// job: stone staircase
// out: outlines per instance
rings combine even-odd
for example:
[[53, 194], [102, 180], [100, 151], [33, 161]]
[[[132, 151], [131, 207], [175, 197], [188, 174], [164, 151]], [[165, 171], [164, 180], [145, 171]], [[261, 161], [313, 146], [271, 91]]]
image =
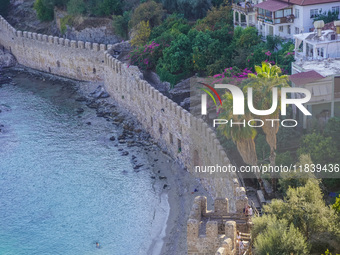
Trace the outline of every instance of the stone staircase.
[[244, 247], [245, 247], [241, 254], [239, 248], [239, 244], [237, 242], [236, 249], [236, 254], [234, 255], [250, 255], [252, 254], [251, 243], [252, 245], [251, 238], [251, 234], [249, 233], [244, 233], [240, 232], [241, 238], [242, 241], [243, 239]]

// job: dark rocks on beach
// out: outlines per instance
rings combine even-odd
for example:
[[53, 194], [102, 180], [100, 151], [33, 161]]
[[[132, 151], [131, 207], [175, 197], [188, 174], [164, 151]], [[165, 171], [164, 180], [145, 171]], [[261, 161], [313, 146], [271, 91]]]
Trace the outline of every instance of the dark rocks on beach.
[[80, 114], [84, 112], [84, 109], [82, 108], [77, 108], [76, 111], [79, 115]]
[[167, 177], [163, 176], [159, 176], [159, 178], [160, 180], [165, 179], [167, 179]]
[[83, 96], [81, 96], [77, 98], [74, 100], [81, 102], [83, 102], [88, 100], [87, 97]]
[[163, 189], [165, 189], [169, 186], [166, 184], [165, 184], [163, 185]]
[[97, 111], [97, 117], [104, 117], [107, 115], [103, 112], [99, 111], [98, 113]]
[[115, 141], [117, 139], [113, 136], [112, 135], [109, 139], [112, 141]]
[[126, 143], [126, 140], [119, 140], [119, 143], [123, 144]]
[[0, 73], [0, 85], [7, 84], [11, 82], [13, 80], [9, 77], [2, 76]]
[[6, 67], [4, 68], [15, 66], [16, 62], [16, 60], [14, 56], [10, 53], [5, 50], [5, 52], [2, 50], [0, 50], [0, 67]]
[[89, 122], [86, 122], [87, 125], [91, 125], [93, 123]]
[[190, 107], [190, 98], [185, 98], [180, 104], [180, 106], [189, 111]]
[[155, 176], [151, 176], [151, 179], [156, 179], [156, 177]]
[[129, 155], [129, 152], [128, 151], [124, 151], [121, 155], [121, 156], [125, 156]]
[[105, 91], [105, 90], [102, 86], [98, 86], [95, 91], [90, 94], [93, 97], [97, 99], [102, 98], [107, 98], [111, 96]]
[[95, 101], [96, 100], [93, 100], [89, 102], [86, 104], [89, 108], [97, 109], [100, 105], [100, 103]]
[[171, 90], [169, 91], [170, 95], [170, 98], [174, 101], [179, 104], [185, 100], [185, 99], [190, 97], [190, 78], [189, 78], [182, 81], [175, 85], [175, 87]]
[[136, 165], [133, 167], [135, 170], [140, 168], [145, 164], [140, 164]]

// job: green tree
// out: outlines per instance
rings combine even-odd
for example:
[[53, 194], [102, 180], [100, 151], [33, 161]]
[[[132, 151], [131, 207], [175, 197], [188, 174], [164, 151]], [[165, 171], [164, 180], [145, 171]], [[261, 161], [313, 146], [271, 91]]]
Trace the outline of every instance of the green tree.
[[340, 216], [340, 194], [339, 197], [337, 197], [335, 202], [332, 206], [332, 207]]
[[270, 152], [270, 148], [268, 144], [264, 135], [260, 134], [256, 137], [255, 141], [256, 147], [257, 158], [261, 161], [265, 161], [269, 158]]
[[256, 254], [262, 255], [273, 254], [287, 255], [294, 254], [298, 254], [302, 255], [305, 254], [309, 254], [308, 245], [306, 239], [300, 231], [291, 223], [290, 223], [285, 219], [277, 219], [275, 215], [265, 215], [261, 217], [257, 217], [253, 219], [254, 226], [252, 232], [255, 239], [254, 243]]
[[130, 12], [125, 11], [123, 14], [124, 15], [113, 15], [113, 26], [116, 34], [120, 35], [122, 38], [127, 39], [128, 37], [128, 23], [130, 19]]
[[10, 0], [0, 0], [0, 15], [5, 16], [3, 17], [7, 16], [8, 11], [10, 3]]
[[[280, 177], [282, 177], [278, 179], [279, 189], [279, 191], [284, 195], [286, 195], [289, 188], [295, 188], [305, 186], [307, 182], [310, 178], [315, 178], [314, 174], [309, 172], [308, 173], [297, 171], [298, 172], [291, 171], [293, 172], [281, 173], [280, 172]], [[313, 163], [309, 155], [301, 154], [303, 155], [300, 155], [299, 161], [296, 165], [297, 167], [302, 166], [306, 164], [310, 165], [313, 164]], [[283, 154], [285, 154], [289, 157], [291, 157], [289, 151]], [[288, 160], [290, 159], [285, 159]]]
[[322, 20], [326, 23], [329, 23], [333, 21], [338, 20], [339, 12], [333, 12], [329, 11], [326, 13], [327, 12], [321, 13], [315, 17], [314, 21]]
[[152, 28], [161, 24], [161, 22], [164, 12], [163, 8], [161, 3], [157, 3], [153, 1], [149, 1], [139, 5], [134, 11], [131, 17], [131, 19], [129, 23], [129, 27], [133, 28], [137, 25], [142, 21], [147, 22], [148, 20], [151, 28]]
[[340, 155], [338, 150], [334, 141], [331, 137], [325, 137], [321, 134], [315, 132], [310, 134], [304, 135], [302, 139], [301, 146], [297, 151], [298, 155], [305, 154], [310, 154], [312, 161], [316, 164], [326, 164], [339, 162]]
[[122, 14], [122, 1], [118, 0], [104, 0], [98, 2], [97, 5], [95, 12], [96, 15], [101, 16], [106, 16], [114, 14], [117, 15]]
[[146, 21], [141, 21], [136, 27], [131, 40], [130, 41], [131, 44], [135, 46], [138, 46], [146, 43], [148, 40], [150, 36], [151, 30], [149, 25], [149, 21], [145, 22]]
[[334, 210], [327, 206], [325, 204], [321, 190], [319, 186], [319, 180], [311, 178], [309, 178], [304, 186], [293, 188], [288, 188], [286, 197], [282, 200], [272, 200], [271, 204], [264, 206], [264, 212], [270, 215], [274, 215], [279, 219], [286, 219], [289, 224], [293, 223], [295, 227], [299, 229], [309, 241], [313, 240], [323, 233], [329, 233], [335, 236], [339, 237], [340, 232], [338, 220]]
[[226, 25], [232, 25], [233, 23], [233, 19], [232, 10], [230, 5], [222, 6], [218, 7], [214, 7], [210, 10], [208, 11], [207, 15], [204, 19], [200, 20], [198, 20], [196, 25], [195, 26], [196, 29], [201, 31], [210, 30], [216, 30], [221, 28]]
[[336, 117], [332, 117], [334, 118], [329, 119], [324, 130], [324, 136], [329, 137], [330, 136], [337, 146], [338, 150], [340, 149], [340, 135], [339, 137], [340, 129], [340, 118]]
[[199, 19], [204, 17], [209, 9], [211, 5], [211, 4], [210, 0], [177, 0], [177, 11], [185, 15], [183, 16], [189, 19]]
[[[225, 137], [232, 140], [236, 145], [239, 152], [243, 160], [246, 164], [253, 165], [257, 165], [257, 158], [255, 145], [254, 141], [257, 133], [255, 128], [251, 127], [248, 125], [244, 126], [240, 125], [219, 125], [218, 128]], [[227, 92], [223, 95], [223, 99], [221, 109], [219, 116], [220, 119], [233, 119], [234, 122], [242, 122], [244, 118], [246, 122], [253, 119], [248, 109], [245, 113], [245, 115], [233, 115], [233, 98], [231, 93]]]
[[162, 68], [164, 68], [168, 71], [173, 74], [178, 74], [184, 71], [185, 70], [190, 70], [191, 66], [192, 66], [191, 62], [192, 48], [192, 42], [187, 35], [182, 34], [178, 35], [177, 40], [172, 41], [169, 47], [165, 48], [163, 52], [163, 57], [161, 62]]
[[[277, 89], [279, 98], [280, 92], [282, 87], [288, 87], [288, 77], [285, 75], [281, 75], [281, 70], [278, 66], [263, 62], [262, 67], [258, 66], [255, 66], [256, 75], [254, 74], [249, 74], [249, 78], [253, 80], [244, 89], [245, 93], [247, 88], [252, 86], [253, 92], [253, 104], [255, 109], [266, 110], [271, 108], [273, 103], [273, 88]], [[262, 129], [266, 136], [266, 140], [270, 148], [270, 163], [273, 167], [275, 164], [276, 150], [276, 146], [277, 142], [276, 135], [279, 129], [279, 124], [277, 121], [268, 123], [267, 119], [279, 119], [280, 106], [278, 105], [276, 109], [272, 114], [265, 116], [259, 116], [258, 118], [262, 120], [264, 124], [262, 127]]]
[[42, 0], [36, 0], [33, 7], [34, 7], [35, 11], [36, 9], [38, 19], [42, 21], [49, 21], [53, 20], [54, 14], [53, 8], [52, 8], [45, 6]]
[[70, 0], [67, 5], [67, 10], [70, 15], [77, 15], [84, 14], [86, 11], [86, 6], [83, 0]]

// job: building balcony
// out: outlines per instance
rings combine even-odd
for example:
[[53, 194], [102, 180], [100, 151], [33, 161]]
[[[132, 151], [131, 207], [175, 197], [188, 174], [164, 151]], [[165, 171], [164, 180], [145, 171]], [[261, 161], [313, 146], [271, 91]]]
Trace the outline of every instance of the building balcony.
[[270, 16], [266, 16], [259, 14], [257, 16], [257, 20], [262, 22], [275, 25], [276, 24], [293, 23], [294, 21], [294, 15], [290, 15], [286, 17], [276, 18], [274, 18]]
[[233, 10], [234, 10], [246, 15], [249, 13], [253, 13], [255, 12], [255, 8], [252, 6], [254, 5], [248, 2], [246, 3], [247, 2], [242, 2], [240, 3], [232, 4], [232, 6]]
[[[234, 24], [234, 26], [240, 26], [244, 28], [248, 27], [247, 26], [247, 24], [244, 20], [244, 22], [241, 22], [235, 21]], [[249, 22], [248, 26], [252, 27], [256, 27], [256, 24], [253, 22]]]

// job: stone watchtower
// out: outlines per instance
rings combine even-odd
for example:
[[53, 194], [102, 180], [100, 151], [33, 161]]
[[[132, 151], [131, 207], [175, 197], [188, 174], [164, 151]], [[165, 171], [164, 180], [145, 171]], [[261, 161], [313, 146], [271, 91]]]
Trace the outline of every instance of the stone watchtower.
[[243, 235], [248, 235], [248, 243], [250, 243], [250, 233], [251, 223], [249, 223], [243, 214], [243, 209], [248, 203], [248, 199], [245, 195], [244, 187], [237, 189], [237, 211], [233, 213], [229, 212], [228, 198], [216, 198], [214, 202], [214, 210], [207, 210], [207, 198], [203, 196], [199, 196], [195, 198], [187, 223], [187, 239], [188, 255], [238, 255], [238, 246], [236, 240], [236, 230], [243, 232]]

